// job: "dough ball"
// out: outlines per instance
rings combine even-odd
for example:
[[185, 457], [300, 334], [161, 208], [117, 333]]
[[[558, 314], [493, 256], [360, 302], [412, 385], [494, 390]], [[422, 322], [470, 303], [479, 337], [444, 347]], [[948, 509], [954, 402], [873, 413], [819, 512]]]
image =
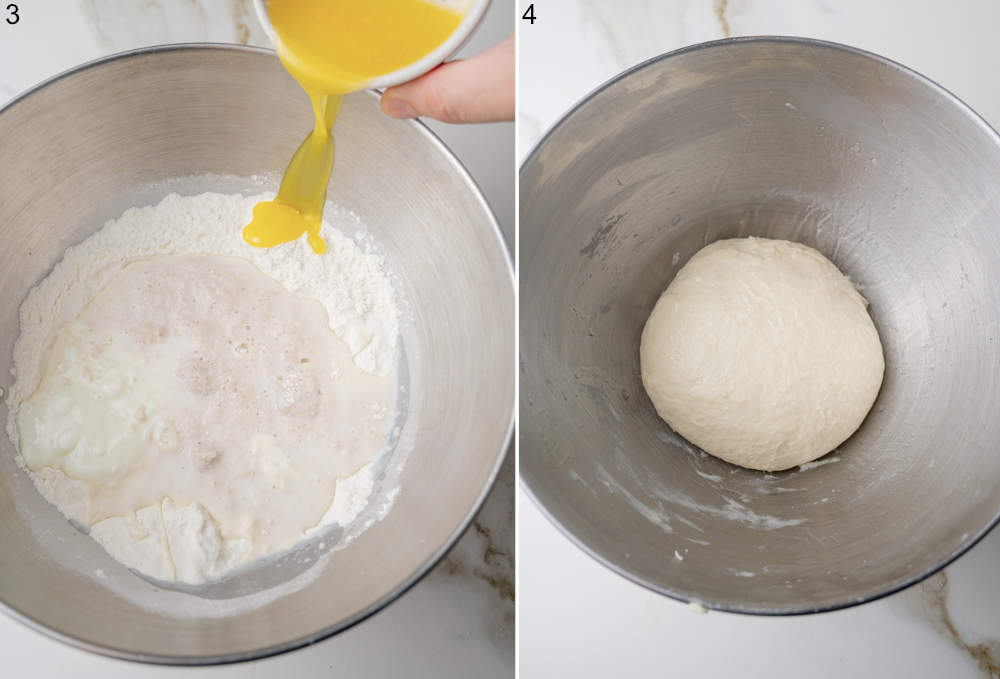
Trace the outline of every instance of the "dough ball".
[[747, 468], [770, 471], [786, 469], [819, 458], [847, 439], [861, 424], [877, 396], [883, 378], [884, 358], [878, 333], [867, 310], [867, 301], [832, 263], [815, 249], [788, 241], [748, 238], [718, 241], [700, 250], [678, 273], [657, 302], [642, 332], [640, 352], [642, 381], [659, 415], [679, 434], [712, 455]]

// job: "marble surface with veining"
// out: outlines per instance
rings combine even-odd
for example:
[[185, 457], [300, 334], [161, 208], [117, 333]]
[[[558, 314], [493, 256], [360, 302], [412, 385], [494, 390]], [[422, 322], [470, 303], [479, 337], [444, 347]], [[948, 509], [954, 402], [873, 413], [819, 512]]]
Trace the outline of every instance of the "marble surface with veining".
[[[82, 678], [153, 677], [195, 674], [213, 677], [472, 677], [497, 678], [514, 676], [514, 464], [510, 453], [495, 485], [469, 529], [447, 555], [423, 580], [384, 610], [338, 636], [289, 654], [247, 664], [207, 669], [154, 668], [108, 659], [64, 646], [0, 614], [0, 677], [78, 677]], [[81, 63], [113, 53], [156, 44], [207, 41], [267, 46], [267, 41], [247, 0], [20, 0], [18, 25], [8, 25], [0, 2], [0, 107], [14, 96], [45, 79]], [[492, 205], [509, 245], [513, 242], [513, 194], [514, 132], [512, 123], [459, 127], [430, 123], [471, 172]], [[513, 28], [513, 2], [496, 0], [462, 54], [473, 54], [505, 38]]]
[[[892, 597], [838, 612], [787, 618], [764, 618], [710, 612], [700, 616], [684, 605], [640, 588], [594, 562], [551, 525], [524, 492], [519, 490], [519, 675], [524, 679], [564, 676], [580, 679], [614, 677], [948, 677], [1000, 677], [1000, 531], [995, 531], [944, 571]], [[819, 38], [858, 46], [901, 62], [944, 85], [1000, 129], [1000, 49], [995, 38], [1000, 21], [1000, 3], [995, 0], [878, 0], [550, 0], [535, 3], [535, 24], [520, 22], [519, 155], [522, 160], [544, 132], [587, 93], [623, 70], [662, 53], [697, 42], [741, 35], [789, 35]], [[530, 3], [519, 0], [520, 13]]]

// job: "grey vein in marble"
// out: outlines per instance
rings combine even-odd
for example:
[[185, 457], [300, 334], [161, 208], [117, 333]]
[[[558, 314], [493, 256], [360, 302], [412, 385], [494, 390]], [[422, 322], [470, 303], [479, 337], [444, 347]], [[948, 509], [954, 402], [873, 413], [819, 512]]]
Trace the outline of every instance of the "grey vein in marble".
[[613, 67], [603, 78], [682, 45], [730, 36], [728, 0], [686, 0], [667, 3], [648, 0], [622, 0], [614, 5], [622, 10], [609, 15], [604, 0], [580, 0], [581, 12], [580, 20], [586, 33], [597, 30], [595, 46], [605, 57], [604, 63]]
[[1000, 640], [992, 639], [971, 643], [964, 638], [954, 622], [949, 608], [948, 595], [949, 590], [948, 575], [945, 570], [925, 580], [913, 590], [919, 598], [920, 604], [919, 613], [930, 623], [932, 627], [970, 657], [984, 677], [1000, 678]]
[[714, 6], [715, 14], [719, 21], [723, 33], [726, 38], [732, 37], [732, 35], [729, 23], [726, 15], [726, 11], [728, 7], [728, 0], [716, 0]]
[[119, 0], [80, 0], [80, 8], [88, 27], [98, 44], [106, 51], [115, 52], [158, 44], [189, 42], [219, 42], [263, 46], [269, 46], [269, 42], [258, 23], [250, 0], [148, 0], [124, 3]]
[[427, 580], [431, 583], [456, 585], [456, 581], [463, 581], [469, 588], [468, 597], [476, 596], [482, 599], [476, 609], [482, 612], [482, 631], [492, 642], [503, 660], [513, 665], [515, 600], [514, 571], [515, 566], [514, 543], [514, 470], [513, 455], [510, 451], [500, 470], [496, 483], [473, 522], [448, 554], [428, 576]]

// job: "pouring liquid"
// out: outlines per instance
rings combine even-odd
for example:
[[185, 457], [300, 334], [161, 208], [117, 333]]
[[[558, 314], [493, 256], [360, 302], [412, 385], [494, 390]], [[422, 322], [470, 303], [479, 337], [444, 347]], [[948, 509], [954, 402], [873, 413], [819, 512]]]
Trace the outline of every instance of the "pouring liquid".
[[270, 247], [297, 239], [306, 233], [309, 245], [318, 255], [326, 251], [326, 245], [320, 234], [327, 187], [332, 171], [335, 153], [332, 129], [344, 95], [363, 89], [378, 77], [400, 69], [420, 59], [441, 44], [461, 24], [462, 14], [425, 0], [378, 0], [362, 2], [354, 0], [269, 0], [268, 14], [277, 36], [276, 46], [278, 55], [285, 67], [310, 96], [315, 118], [314, 128], [295, 152], [286, 170], [275, 200], [258, 203], [254, 208], [252, 221], [243, 229], [243, 238], [254, 247]]

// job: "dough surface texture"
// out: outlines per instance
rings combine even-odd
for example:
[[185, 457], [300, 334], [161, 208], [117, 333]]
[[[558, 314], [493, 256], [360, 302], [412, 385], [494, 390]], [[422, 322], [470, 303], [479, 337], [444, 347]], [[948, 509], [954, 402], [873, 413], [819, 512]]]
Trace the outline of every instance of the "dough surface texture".
[[717, 241], [698, 251], [676, 276], [658, 300], [642, 332], [640, 351], [642, 381], [659, 415], [680, 435], [710, 454], [737, 465], [757, 470], [776, 471], [807, 463], [835, 449], [859, 427], [875, 401], [883, 379], [884, 361], [881, 341], [867, 308], [867, 301], [833, 263], [813, 248], [787, 241], [747, 238]]

